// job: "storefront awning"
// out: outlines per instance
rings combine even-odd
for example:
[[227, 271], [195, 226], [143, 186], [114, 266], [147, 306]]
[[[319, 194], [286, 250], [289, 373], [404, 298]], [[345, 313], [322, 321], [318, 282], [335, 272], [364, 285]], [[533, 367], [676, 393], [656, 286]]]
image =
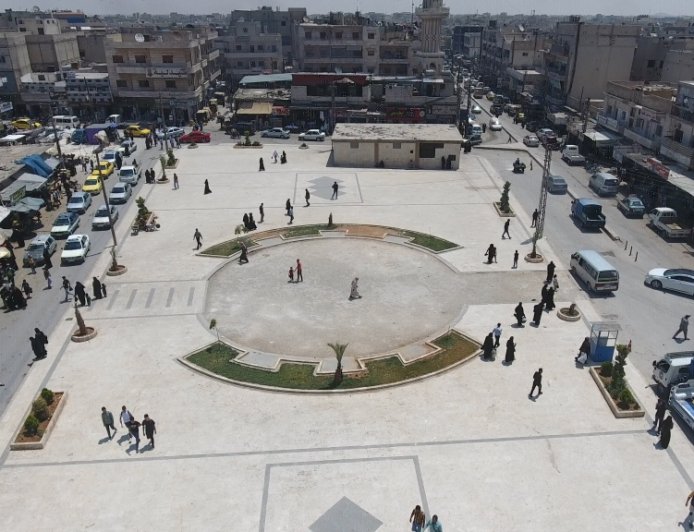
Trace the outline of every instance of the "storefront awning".
[[45, 206], [45, 202], [43, 199], [31, 197], [23, 197], [18, 203], [18, 205], [24, 205], [32, 210], [37, 211], [41, 208]]
[[619, 137], [609, 133], [605, 131], [601, 132], [595, 131], [591, 131], [583, 134], [584, 137], [589, 139], [594, 143], [596, 147], [603, 147], [615, 145], [619, 141]]
[[44, 161], [53, 171], [60, 163], [60, 162], [57, 158], [53, 157], [50, 157]]
[[26, 190], [27, 192], [31, 192], [42, 188], [46, 183], [47, 179], [43, 177], [34, 174], [28, 173], [23, 173], [16, 181], [25, 184]]
[[[12, 212], [9, 208], [2, 206], [0, 206], [0, 222], [4, 221], [11, 213]], [[4, 235], [0, 233], [0, 243], [2, 243], [5, 239]]]
[[271, 102], [251, 102], [249, 106], [247, 103], [241, 104], [244, 106], [236, 110], [236, 115], [271, 115], [272, 113], [273, 107]]

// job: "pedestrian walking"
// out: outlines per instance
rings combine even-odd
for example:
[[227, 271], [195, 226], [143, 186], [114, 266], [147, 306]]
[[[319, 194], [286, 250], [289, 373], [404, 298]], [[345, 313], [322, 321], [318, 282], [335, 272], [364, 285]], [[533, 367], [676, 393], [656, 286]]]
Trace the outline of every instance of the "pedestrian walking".
[[533, 384], [530, 392], [528, 397], [532, 398], [536, 387], [538, 390], [538, 398], [542, 393], [542, 381], [543, 371], [540, 367], [533, 375]]
[[660, 429], [660, 439], [658, 443], [662, 449], [667, 449], [669, 445], [671, 437], [671, 432], [674, 425], [671, 415], [668, 415], [665, 419], [661, 424]]
[[204, 195], [211, 194], [212, 192], [209, 186], [208, 179], [205, 179], [204, 184]]
[[518, 264], [519, 254], [518, 250], [515, 250], [513, 257], [513, 264], [512, 269], [516, 269], [518, 268]]
[[29, 338], [31, 347], [36, 360], [46, 359], [47, 355], [47, 351], [45, 347], [48, 343], [48, 340], [45, 334], [37, 328], [35, 328], [35, 335]]
[[510, 134], [508, 137], [507, 143], [512, 143], [512, 137]]
[[69, 280], [64, 276], [62, 276], [62, 287], [65, 293], [65, 298], [64, 302], [68, 302], [70, 300], [69, 296], [70, 292], [72, 292], [73, 289]]
[[662, 426], [665, 414], [667, 410], [667, 402], [664, 398], [660, 397], [657, 402], [655, 410], [654, 423], [652, 429], [655, 431], [656, 435], [660, 435], [660, 431]]
[[33, 292], [32, 288], [31, 287], [28, 283], [26, 279], [25, 278], [22, 282], [21, 286], [26, 298], [26, 299], [30, 299]]
[[546, 305], [546, 309], [547, 311], [551, 311], [555, 308], [554, 295], [554, 289], [550, 286], [547, 290]]
[[349, 299], [350, 301], [356, 299], [361, 299], [362, 296], [360, 294], [358, 290], [358, 284], [359, 278], [355, 277], [351, 283], [350, 294]]
[[36, 262], [33, 258], [29, 257], [27, 261], [28, 265], [29, 266], [31, 270], [31, 274], [36, 274]]
[[520, 303], [515, 307], [514, 312], [514, 317], [516, 318], [518, 327], [524, 327], [523, 323], [526, 321], [526, 317], [522, 304], [522, 302], [518, 302]]
[[482, 345], [483, 355], [484, 360], [493, 360], [494, 345], [493, 332], [490, 332], [485, 338]]
[[274, 150], [272, 156], [273, 160], [274, 161], [272, 162], [276, 164], [278, 161], [278, 154], [277, 150]]
[[293, 224], [294, 216], [294, 210], [292, 206], [290, 206], [289, 209], [289, 214], [290, 220], [288, 223], [288, 225], [292, 225]]
[[411, 532], [422, 532], [423, 527], [425, 523], [425, 514], [421, 509], [421, 505], [416, 505], [412, 511], [409, 520], [411, 524]]
[[264, 221], [264, 203], [261, 202], [259, 209], [260, 219], [258, 223], [263, 223]]
[[336, 200], [338, 197], [338, 192], [339, 186], [337, 182], [338, 181], [334, 181], [332, 188], [333, 192], [332, 193], [331, 200]]
[[48, 268], [44, 268], [43, 270], [44, 278], [46, 281], [47, 285], [46, 289], [51, 289], [52, 287], [52, 278], [50, 272]]
[[253, 217], [253, 213], [251, 212], [252, 213], [248, 213], [248, 226], [249, 230], [257, 230], [257, 225]]
[[[129, 428], [129, 426], [135, 419], [131, 412], [127, 409], [125, 405], [123, 405], [119, 418], [121, 427], [125, 426]], [[131, 436], [129, 433], [128, 439], [131, 440]]]
[[694, 490], [688, 496], [685, 502], [685, 506], [689, 506], [689, 514], [685, 520], [682, 524], [685, 528], [690, 530], [694, 529]]
[[497, 326], [493, 329], [494, 343], [494, 348], [496, 348], [500, 346], [500, 340], [502, 333], [502, 328], [500, 323], [497, 323]]
[[101, 411], [101, 416], [102, 422], [107, 431], [108, 437], [110, 441], [112, 438], [111, 430], [113, 430], [113, 436], [117, 431], [117, 430], [114, 424], [114, 418], [112, 412], [108, 411], [105, 406], [102, 406]]
[[439, 520], [437, 515], [433, 515], [430, 521], [426, 524], [425, 529], [425, 531], [436, 532], [443, 532], [443, 529], [440, 521]]
[[554, 274], [552, 280], [552, 289], [554, 290], [555, 294], [559, 287], [558, 278], [556, 274]]
[[156, 434], [156, 422], [147, 415], [149, 414], [145, 414], [143, 420], [141, 424], [143, 429], [143, 433], [149, 441], [150, 445], [152, 449], [155, 447], [154, 434]]
[[179, 188], [179, 179], [176, 173], [174, 173], [173, 178], [173, 188], [174, 190], [178, 190]]
[[78, 281], [75, 285], [74, 290], [75, 297], [79, 302], [81, 306], [85, 306], [87, 294], [86, 295], [85, 287], [82, 283]]
[[533, 168], [533, 160], [531, 157], [529, 164], [529, 168], [532, 172]]
[[239, 264], [244, 264], [249, 262], [247, 255], [247, 247], [245, 243], [241, 241], [240, 246], [241, 251], [239, 259]]
[[286, 164], [287, 162], [287, 156], [285, 151], [283, 149], [281, 156], [281, 164]]
[[48, 249], [44, 249], [43, 255], [44, 261], [44, 268], [46, 269], [50, 269], [53, 267], [51, 257], [49, 252]]
[[295, 273], [296, 271], [296, 278], [297, 282], [303, 282], [303, 269], [302, 264], [298, 258], [296, 261]]
[[552, 279], [554, 275], [556, 266], [555, 265], [553, 261], [550, 261], [550, 262], [547, 267], [547, 273], [546, 282], [550, 282]]
[[133, 419], [127, 426], [129, 433], [129, 442], [132, 435], [135, 439], [135, 452], [138, 453], [139, 451], [140, 437], [139, 432], [139, 428], [141, 424], [136, 420]]
[[92, 282], [93, 296], [95, 300], [101, 299], [102, 297], [102, 285], [100, 281], [94, 275]]
[[290, 199], [288, 197], [285, 203], [286, 216], [289, 216], [291, 205]]
[[305, 207], [309, 207], [310, 205], [310, 194], [307, 188], [305, 190], [305, 199], [306, 203]]
[[259, 160], [259, 172], [261, 171], [265, 171], [264, 162], [262, 157], [260, 157]]
[[691, 315], [684, 315], [681, 320], [679, 327], [675, 334], [673, 335], [673, 339], [676, 339], [680, 332], [684, 334], [684, 340], [688, 340], [688, 324], [690, 316]]
[[289, 281], [287, 282], [292, 283], [294, 282], [294, 271], [293, 267], [290, 266], [288, 273]]
[[575, 358], [575, 362], [582, 365], [585, 365], [590, 354], [590, 341], [589, 337], [585, 337], [584, 340], [579, 348], [579, 353]]
[[199, 228], [196, 228], [194, 234], [194, 240], [196, 241], [197, 245], [196, 250], [200, 249], [202, 245], [202, 239], [203, 239], [202, 235], [198, 229]]
[[507, 219], [505, 223], [504, 224], [504, 230], [502, 234], [502, 239], [505, 239], [507, 235], [510, 240], [511, 238], [509, 231], [510, 223], [510, 219]]
[[532, 220], [531, 227], [536, 227], [537, 220], [539, 215], [539, 213], [537, 209], [535, 209], [532, 215]]
[[514, 337], [512, 335], [506, 343], [506, 347], [505, 358], [504, 362], [508, 365], [512, 364], [515, 359], [515, 353], [516, 345], [514, 341]]
[[483, 133], [486, 133], [487, 126], [486, 123], [483, 123], [482, 126]]
[[544, 301], [540, 301], [538, 304], [534, 305], [533, 310], [533, 321], [532, 323], [536, 326], [534, 327], [539, 327], [541, 320], [542, 314], [544, 310]]

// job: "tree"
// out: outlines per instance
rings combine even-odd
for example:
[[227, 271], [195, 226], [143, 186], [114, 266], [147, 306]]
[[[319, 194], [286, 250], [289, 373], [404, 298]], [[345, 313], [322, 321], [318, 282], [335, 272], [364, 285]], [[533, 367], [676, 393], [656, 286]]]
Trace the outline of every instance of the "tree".
[[217, 323], [216, 319], [212, 318], [210, 322], [209, 327], [210, 330], [214, 329], [217, 336], [217, 340], [218, 344], [220, 342], [219, 333], [217, 327]]
[[511, 185], [509, 181], [505, 182], [499, 203], [500, 210], [505, 213], [507, 213], [510, 211], [509, 198], [509, 192]]
[[618, 398], [626, 388], [625, 377], [625, 372], [624, 368], [626, 364], [626, 360], [629, 353], [628, 347], [623, 344], [618, 344], [616, 347], [618, 353], [612, 370], [612, 379], [609, 385], [609, 390], [614, 398]]
[[87, 329], [85, 323], [77, 306], [76, 301], [75, 302], [75, 316], [78, 327], [78, 334], [81, 336], [86, 336], [87, 332]]
[[334, 351], [337, 361], [337, 366], [335, 371], [334, 380], [334, 384], [338, 385], [342, 382], [343, 378], [343, 374], [342, 367], [341, 363], [348, 344], [331, 343], [326, 344]]

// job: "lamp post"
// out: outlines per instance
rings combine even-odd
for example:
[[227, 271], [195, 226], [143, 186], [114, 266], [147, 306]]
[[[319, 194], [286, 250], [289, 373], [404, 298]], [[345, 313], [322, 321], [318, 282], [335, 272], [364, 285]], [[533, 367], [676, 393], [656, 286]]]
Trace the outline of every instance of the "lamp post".
[[546, 146], [543, 166], [543, 170], [538, 210], [538, 215], [535, 228], [536, 230], [533, 236], [533, 248], [530, 256], [534, 258], [538, 256], [536, 247], [537, 241], [543, 237], [544, 223], [546, 211], [548, 188], [548, 179], [550, 174], [551, 154], [550, 147]]
[[111, 214], [110, 206], [106, 192], [100, 162], [99, 155], [109, 143], [106, 133], [103, 130], [98, 132], [96, 136], [99, 141], [99, 145], [92, 151], [96, 157], [97, 167], [99, 180], [101, 185], [102, 193], [107, 210], [109, 225], [113, 241], [113, 246], [111, 250], [111, 256], [112, 260], [110, 270], [112, 272], [117, 272], [123, 268], [117, 263], [116, 254], [117, 240], [113, 220]]

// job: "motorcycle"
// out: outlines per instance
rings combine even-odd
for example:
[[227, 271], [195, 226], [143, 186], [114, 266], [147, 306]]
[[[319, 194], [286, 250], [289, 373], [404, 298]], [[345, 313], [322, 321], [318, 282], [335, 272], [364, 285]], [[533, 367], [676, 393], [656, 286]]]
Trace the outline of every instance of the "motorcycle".
[[524, 163], [517, 159], [513, 164], [513, 173], [515, 173], [524, 174], [526, 167], [525, 163]]

